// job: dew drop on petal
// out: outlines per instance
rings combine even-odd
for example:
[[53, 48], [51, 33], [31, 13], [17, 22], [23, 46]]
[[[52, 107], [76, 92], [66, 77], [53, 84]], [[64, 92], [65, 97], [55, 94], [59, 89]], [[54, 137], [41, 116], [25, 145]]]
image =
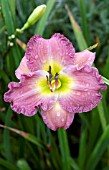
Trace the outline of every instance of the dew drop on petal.
[[88, 61], [91, 61], [92, 58], [90, 57], [89, 56]]
[[46, 63], [46, 59], [42, 58], [41, 61], [43, 64]]
[[59, 117], [60, 116], [60, 112], [57, 112], [57, 116]]
[[62, 118], [62, 122], [64, 122], [64, 118]]
[[42, 106], [43, 110], [47, 110], [47, 105], [44, 105]]
[[43, 119], [46, 120], [46, 116], [43, 116]]
[[35, 59], [39, 58], [38, 57], [38, 55], [35, 55]]
[[89, 87], [89, 84], [87, 82], [86, 87]]
[[81, 95], [81, 92], [78, 92], [75, 94], [80, 95]]

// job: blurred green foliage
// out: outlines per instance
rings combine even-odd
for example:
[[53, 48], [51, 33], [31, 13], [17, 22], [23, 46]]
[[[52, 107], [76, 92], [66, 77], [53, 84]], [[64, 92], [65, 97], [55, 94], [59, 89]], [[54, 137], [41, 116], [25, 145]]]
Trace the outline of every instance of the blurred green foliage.
[[[16, 43], [16, 38], [26, 44], [31, 36], [38, 32], [45, 38], [49, 38], [56, 32], [60, 32], [70, 39], [77, 51], [87, 48], [83, 44], [83, 37], [87, 47], [96, 43], [98, 43], [98, 47], [93, 51], [96, 51], [96, 56], [95, 65], [104, 77], [109, 78], [109, 5], [109, 0], [41, 0], [0, 0], [0, 124], [14, 128], [14, 131], [7, 129], [0, 128], [0, 170], [44, 170], [48, 169], [53, 170], [57, 169], [68, 170], [72, 169], [75, 170], [109, 170], [109, 108], [108, 101], [109, 103], [108, 87], [106, 92], [103, 93], [104, 96], [98, 107], [89, 112], [76, 115], [73, 123], [67, 131], [60, 129], [56, 132], [54, 132], [47, 128], [44, 124], [39, 113], [33, 117], [26, 117], [22, 115], [19, 115], [13, 112], [8, 103], [3, 102], [3, 95], [6, 90], [7, 92], [7, 86], [10, 81], [18, 81], [15, 77], [15, 70], [18, 66], [24, 54], [24, 50]], [[34, 25], [27, 30], [22, 35], [15, 32], [16, 28], [21, 28], [35, 7], [42, 4], [47, 4], [47, 10], [43, 17]], [[74, 31], [76, 25], [71, 24], [68, 13], [65, 7], [66, 3], [76, 21], [80, 26], [81, 30], [77, 30], [77, 35]], [[15, 34], [15, 38], [10, 39], [11, 34]], [[23, 135], [21, 131], [25, 132]]]

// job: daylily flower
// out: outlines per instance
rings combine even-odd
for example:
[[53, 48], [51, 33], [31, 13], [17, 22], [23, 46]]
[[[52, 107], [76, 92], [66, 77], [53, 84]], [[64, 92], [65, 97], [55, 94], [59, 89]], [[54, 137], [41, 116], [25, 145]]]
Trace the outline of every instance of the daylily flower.
[[93, 109], [100, 101], [103, 95], [98, 91], [102, 90], [106, 90], [106, 86], [103, 81], [101, 76], [96, 68], [92, 67], [95, 57], [95, 53], [85, 50], [81, 52], [75, 53], [75, 50], [71, 43], [67, 38], [60, 34], [56, 33], [48, 40], [44, 39], [39, 35], [33, 36], [29, 41], [27, 45], [26, 52], [18, 68], [15, 73], [17, 78], [20, 79], [20, 83], [13, 82], [9, 83], [9, 91], [5, 93], [4, 98], [5, 102], [10, 102], [12, 108], [15, 112], [24, 114], [26, 116], [32, 116], [37, 113], [38, 108], [40, 107], [42, 117], [45, 123], [49, 128], [53, 130], [57, 130], [57, 128], [62, 128], [67, 129], [73, 121], [75, 113], [82, 112], [87, 112]]

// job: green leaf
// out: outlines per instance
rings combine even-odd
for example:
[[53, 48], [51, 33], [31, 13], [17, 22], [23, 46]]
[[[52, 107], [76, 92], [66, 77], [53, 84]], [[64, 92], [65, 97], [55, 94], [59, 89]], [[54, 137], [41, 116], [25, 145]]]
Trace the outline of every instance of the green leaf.
[[[72, 14], [67, 6], [66, 7], [66, 8], [68, 12], [72, 25], [72, 27], [74, 31], [76, 37], [80, 50], [83, 50], [87, 48], [87, 44], [85, 40], [82, 32], [79, 26], [75, 20]], [[103, 131], [105, 132], [106, 127], [107, 123], [106, 114], [104, 111], [104, 109], [102, 101], [100, 101], [99, 105], [97, 107], [99, 112], [100, 120], [102, 127]], [[89, 160], [86, 156], [86, 160], [85, 160], [83, 155], [85, 154], [84, 149], [86, 146], [86, 139], [84, 139], [84, 144], [81, 140], [80, 143], [80, 145], [84, 146], [83, 147], [83, 149], [80, 149], [79, 153], [81, 153], [78, 159], [79, 159], [79, 163], [84, 169], [83, 164], [84, 166], [84, 160], [85, 162], [85, 163]], [[94, 164], [92, 161], [90, 165], [93, 164]], [[88, 169], [89, 170], [89, 166], [85, 169]], [[94, 158], [93, 161], [95, 162]]]
[[71, 160], [71, 166], [73, 169], [74, 170], [81, 170], [76, 162], [72, 157]]
[[85, 38], [85, 39], [87, 42], [88, 44], [89, 40], [89, 33], [87, 20], [86, 15], [86, 4], [84, 0], [79, 0], [80, 13], [82, 22], [82, 28], [83, 34]]
[[107, 148], [109, 144], [109, 124], [105, 129], [105, 130], [101, 136], [98, 140], [98, 141], [94, 149], [91, 154], [91, 156], [90, 154], [87, 161], [86, 168], [88, 170], [94, 170], [96, 167], [101, 158], [102, 155]]
[[8, 0], [1, 0], [2, 8], [3, 15], [5, 20], [6, 26], [8, 33], [8, 35], [10, 35], [14, 33], [15, 32], [15, 28], [14, 25], [11, 11], [10, 7], [9, 2]]
[[67, 5], [64, 7], [66, 7], [70, 20], [75, 34], [79, 48], [81, 51], [87, 48], [87, 45], [81, 30], [79, 26], [75, 20], [72, 14]]
[[9, 170], [20, 170], [14, 166], [14, 165], [7, 161], [1, 158], [0, 159], [0, 165], [1, 165], [5, 168]]
[[43, 35], [44, 29], [45, 31], [46, 22], [50, 14], [51, 10], [52, 10], [54, 5], [56, 1], [57, 0], [48, 0], [47, 2], [47, 6], [46, 10], [44, 14], [40, 20], [37, 26], [36, 25], [36, 29], [34, 33], [37, 34]]
[[[6, 157], [8, 161], [12, 162], [12, 157], [10, 143], [10, 131], [7, 129], [5, 129], [4, 132], [4, 147], [6, 155]], [[10, 107], [9, 107], [7, 112], [5, 120], [5, 124], [6, 126], [10, 126], [10, 122], [12, 114], [12, 111]]]
[[106, 119], [104, 115], [105, 115], [103, 106], [102, 102], [100, 102], [97, 107], [97, 108], [99, 112], [100, 119], [101, 121], [102, 129], [105, 130], [107, 123]]
[[106, 84], [109, 85], [109, 80], [102, 76], [103, 79]]
[[26, 160], [22, 159], [21, 159], [17, 161], [17, 166], [19, 169], [20, 170], [32, 170], [28, 164]]
[[88, 129], [83, 126], [81, 130], [81, 135], [79, 149], [78, 162], [80, 168], [83, 169], [84, 169], [84, 167], [86, 156], [86, 148], [87, 136], [88, 132], [87, 134], [88, 131], [86, 130]]
[[100, 119], [98, 115], [98, 111], [96, 107], [95, 110], [94, 108], [91, 112], [90, 118], [91, 116], [90, 121], [90, 127], [88, 135], [89, 137], [88, 138], [87, 149], [88, 151], [87, 152], [88, 156], [92, 151], [94, 146], [95, 145], [98, 138], [98, 136], [100, 128]]
[[18, 130], [17, 129], [5, 126], [0, 124], [0, 127], [8, 129], [11, 131], [12, 131], [20, 135], [26, 139], [27, 140], [41, 148], [44, 148], [44, 145], [41, 140], [33, 135], [32, 135], [28, 133], [24, 133], [26, 132]]
[[109, 166], [104, 168], [102, 169], [104, 170], [109, 170]]
[[70, 156], [69, 144], [68, 143], [67, 134], [65, 130], [61, 128], [59, 129], [58, 130], [58, 136], [60, 147], [62, 158], [62, 169], [65, 170], [70, 170], [71, 169]]
[[14, 0], [9, 0], [10, 10], [11, 8], [12, 17], [15, 24], [15, 13], [16, 1]]
[[42, 136], [44, 143], [48, 144], [47, 143], [47, 139], [45, 129], [44, 124], [39, 116], [35, 115], [36, 122], [37, 126], [37, 134], [40, 134], [38, 136], [42, 135]]
[[[105, 67], [103, 67], [103, 71], [102, 69], [104, 75], [106, 75], [106, 76], [109, 80], [109, 74], [107, 74], [109, 69], [109, 46], [108, 49], [105, 51], [108, 51], [107, 54], [108, 52], [107, 57]], [[109, 81], [107, 82], [108, 81], [105, 82], [108, 86], [109, 85]], [[105, 81], [105, 79], [103, 80]]]
[[[15, 4], [12, 5], [12, 3], [7, 0], [1, 0], [2, 8], [2, 10], [6, 26], [8, 32], [8, 36], [13, 35], [11, 34], [15, 34], [15, 28], [13, 18], [15, 8]], [[20, 63], [21, 58], [20, 53], [18, 47], [16, 43], [16, 40], [14, 39], [12, 40], [13, 46], [12, 48], [11, 46], [12, 55], [11, 57], [14, 62], [13, 66], [12, 64], [13, 68], [15, 65], [15, 68], [17, 68], [19, 63]], [[11, 5], [11, 8], [10, 6]]]
[[4, 70], [0, 70], [0, 75], [7, 85], [9, 83], [10, 81], [10, 80], [8, 76], [7, 75]]
[[50, 136], [51, 140], [51, 146], [52, 148], [50, 154], [51, 159], [55, 168], [57, 169], [61, 169], [62, 167], [61, 155], [60, 154], [58, 149], [57, 144], [54, 139], [54, 137], [51, 132]]

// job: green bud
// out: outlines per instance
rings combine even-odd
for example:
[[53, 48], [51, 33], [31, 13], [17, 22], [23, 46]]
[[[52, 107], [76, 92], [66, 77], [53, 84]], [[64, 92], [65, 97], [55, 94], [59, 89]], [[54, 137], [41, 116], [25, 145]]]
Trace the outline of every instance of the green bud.
[[27, 21], [21, 29], [16, 29], [17, 32], [22, 32], [26, 29], [30, 27], [32, 25], [37, 22], [44, 13], [46, 9], [46, 5], [42, 4], [44, 5], [41, 5], [35, 8], [29, 17]]

